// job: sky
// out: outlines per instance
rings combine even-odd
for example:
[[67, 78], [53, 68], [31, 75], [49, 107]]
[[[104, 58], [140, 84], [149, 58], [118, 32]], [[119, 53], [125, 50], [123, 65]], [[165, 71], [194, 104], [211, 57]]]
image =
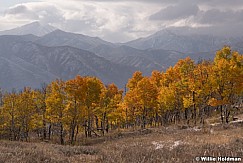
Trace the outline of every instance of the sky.
[[69, 32], [79, 33], [91, 36], [96, 36], [108, 41], [115, 42], [124, 42], [142, 37], [145, 37], [165, 28], [176, 27], [174, 28], [185, 27], [189, 27], [204, 33], [219, 35], [237, 36], [242, 35], [243, 23], [243, 0], [64, 0], [0, 0], [0, 31], [13, 28], [36, 21], [38, 21], [43, 24], [48, 24]]

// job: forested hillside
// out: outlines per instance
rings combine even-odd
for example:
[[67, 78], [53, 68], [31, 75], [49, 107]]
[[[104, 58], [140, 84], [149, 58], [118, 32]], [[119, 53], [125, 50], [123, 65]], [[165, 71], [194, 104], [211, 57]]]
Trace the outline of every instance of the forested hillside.
[[104, 85], [101, 80], [95, 77], [86, 77], [78, 76], [72, 80], [63, 81], [58, 79], [47, 85], [43, 85], [41, 89], [34, 89], [27, 87], [21, 91], [1, 92], [1, 103], [0, 126], [1, 138], [5, 139], [29, 141], [36, 139], [47, 140], [58, 139], [59, 144], [74, 144], [79, 138], [86, 137], [101, 136], [107, 134], [110, 130], [121, 129], [127, 129], [131, 128], [135, 129], [181, 123], [189, 125], [205, 124], [205, 118], [220, 115], [222, 123], [229, 123], [237, 112], [242, 107], [243, 87], [243, 55], [235, 51], [231, 51], [230, 47], [225, 46], [221, 50], [217, 51], [214, 61], [209, 61], [203, 60], [197, 64], [189, 57], [178, 61], [175, 66], [168, 68], [165, 72], [153, 71], [151, 76], [143, 76], [141, 72], [135, 72], [132, 77], [128, 80], [126, 91], [121, 90], [114, 84]]

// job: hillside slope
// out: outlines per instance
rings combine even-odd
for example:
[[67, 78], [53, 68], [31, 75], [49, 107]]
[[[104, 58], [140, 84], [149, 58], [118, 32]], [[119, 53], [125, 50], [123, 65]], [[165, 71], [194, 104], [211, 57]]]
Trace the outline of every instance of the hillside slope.
[[129, 67], [122, 66], [111, 62], [88, 51], [83, 50], [67, 46], [57, 47], [48, 47], [39, 45], [32, 42], [27, 41], [20, 36], [0, 36], [0, 52], [1, 62], [0, 87], [7, 89], [16, 88], [21, 88], [24, 86], [39, 87], [41, 83], [45, 82], [49, 82], [54, 79], [59, 78], [66, 80], [74, 77], [79, 74], [85, 76], [96, 76], [100, 78], [105, 84], [114, 82], [121, 87], [125, 86], [126, 81], [132, 74], [133, 69]]

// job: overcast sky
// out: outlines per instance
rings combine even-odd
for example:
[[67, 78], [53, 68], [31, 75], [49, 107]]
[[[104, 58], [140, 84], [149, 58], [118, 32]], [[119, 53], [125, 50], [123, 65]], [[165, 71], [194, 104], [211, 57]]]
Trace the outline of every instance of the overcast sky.
[[192, 27], [196, 29], [201, 29], [201, 31], [222, 35], [242, 35], [243, 23], [243, 0], [65, 0], [7, 0], [0, 0], [0, 30], [4, 30], [12, 28], [36, 21], [40, 21], [43, 25], [47, 23], [63, 30], [93, 36], [97, 36], [109, 41], [116, 42], [122, 42], [127, 41], [141, 37], [147, 36], [166, 27]]

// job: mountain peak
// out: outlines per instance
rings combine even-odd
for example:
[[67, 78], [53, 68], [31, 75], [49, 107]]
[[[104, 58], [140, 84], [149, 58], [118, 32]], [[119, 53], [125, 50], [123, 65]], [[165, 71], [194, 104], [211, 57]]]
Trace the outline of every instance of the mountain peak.
[[39, 21], [34, 21], [36, 22], [33, 22], [29, 24], [24, 25], [16, 28], [4, 31], [2, 31], [1, 30], [0, 35], [25, 35], [32, 34], [38, 36], [43, 36], [55, 30], [56, 30], [56, 28], [48, 24], [44, 24], [46, 25], [40, 23]]
[[28, 26], [41, 26], [40, 22], [38, 21], [34, 21], [34, 22], [24, 25], [21, 27]]

